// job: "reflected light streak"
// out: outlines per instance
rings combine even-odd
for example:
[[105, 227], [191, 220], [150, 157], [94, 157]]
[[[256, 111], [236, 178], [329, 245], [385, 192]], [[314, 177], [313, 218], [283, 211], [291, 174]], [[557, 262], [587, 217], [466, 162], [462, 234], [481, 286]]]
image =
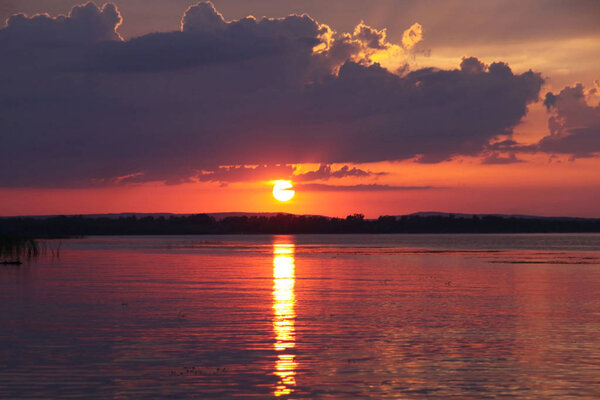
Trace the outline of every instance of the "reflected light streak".
[[294, 244], [287, 243], [283, 244], [278, 243], [273, 245], [273, 328], [276, 336], [275, 349], [278, 353], [274, 374], [280, 377], [274, 391], [275, 396], [287, 395], [293, 392], [293, 388], [296, 384], [295, 378], [297, 365], [294, 354], [289, 351], [295, 347], [295, 313], [294, 309], [295, 299], [294, 287], [295, 281]]

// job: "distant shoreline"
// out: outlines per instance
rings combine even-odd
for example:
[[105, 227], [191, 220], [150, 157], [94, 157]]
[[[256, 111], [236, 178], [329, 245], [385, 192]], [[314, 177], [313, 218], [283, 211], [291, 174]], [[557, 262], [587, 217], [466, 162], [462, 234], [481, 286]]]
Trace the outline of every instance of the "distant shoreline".
[[333, 218], [318, 216], [283, 214], [230, 216], [219, 219], [207, 214], [180, 215], [140, 216], [135, 215], [114, 217], [100, 216], [0, 217], [0, 235], [14, 235], [39, 238], [60, 238], [90, 236], [131, 235], [270, 234], [381, 234], [389, 233], [424, 234], [545, 233], [600, 233], [600, 219], [584, 218], [486, 215], [459, 215], [436, 213], [421, 213], [402, 216], [382, 216], [376, 219], [366, 219], [360, 214], [354, 214], [344, 218]]

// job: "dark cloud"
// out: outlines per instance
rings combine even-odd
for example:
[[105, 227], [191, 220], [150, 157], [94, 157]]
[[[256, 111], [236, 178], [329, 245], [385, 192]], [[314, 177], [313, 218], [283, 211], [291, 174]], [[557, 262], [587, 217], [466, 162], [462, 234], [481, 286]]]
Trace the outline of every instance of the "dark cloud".
[[16, 14], [7, 19], [5, 28], [0, 33], [0, 43], [8, 46], [27, 44], [31, 46], [46, 46], [90, 43], [113, 40], [121, 40], [120, 36], [116, 31], [122, 20], [121, 16], [114, 4], [105, 4], [102, 8], [98, 8], [93, 2], [84, 5], [76, 6], [71, 10], [68, 16], [59, 16], [54, 18], [46, 14], [40, 14], [29, 17], [22, 14]]
[[[409, 48], [387, 42], [384, 33], [362, 24], [351, 34], [337, 33], [306, 15], [227, 21], [207, 2], [189, 8], [182, 19], [182, 31], [152, 34], [122, 42], [117, 33], [121, 15], [112, 4], [100, 8], [91, 3], [74, 9], [68, 17], [15, 17], [0, 33], [0, 136], [2, 143], [0, 150], [0, 187], [65, 186], [118, 182], [162, 180], [171, 183], [191, 180], [201, 171], [219, 171], [219, 165], [267, 165], [302, 163], [356, 163], [417, 158], [422, 162], [438, 162], [459, 155], [477, 155], [497, 135], [509, 135], [527, 111], [527, 105], [537, 100], [543, 78], [531, 71], [515, 75], [504, 62], [485, 66], [475, 58], [464, 59], [460, 70], [423, 69], [401, 73], [389, 72], [405, 62]], [[410, 40], [416, 40], [418, 28], [412, 26]], [[380, 65], [373, 60], [388, 60]]]
[[313, 111], [309, 119], [321, 121], [340, 131], [339, 142], [331, 145], [334, 161], [338, 162], [347, 157], [357, 162], [405, 159], [419, 156], [422, 162], [439, 162], [457, 155], [476, 155], [495, 136], [505, 134], [510, 135], [513, 128], [527, 112], [527, 104], [537, 99], [542, 80], [538, 75], [530, 71], [520, 75], [514, 75], [504, 63], [494, 63], [485, 71], [476, 74], [471, 70], [454, 70], [450, 71], [426, 69], [411, 72], [402, 77], [392, 74], [376, 65], [367, 67], [347, 62], [340, 70], [338, 78], [310, 87], [307, 91]]
[[406, 191], [425, 190], [442, 189], [444, 188], [429, 186], [399, 186], [380, 184], [368, 184], [346, 185], [337, 185], [313, 183], [306, 184], [299, 184], [295, 186], [295, 188], [303, 191], [341, 191], [345, 192], [352, 191], [363, 191], [367, 192], [380, 191]]
[[182, 19], [181, 30], [185, 32], [212, 32], [224, 30], [227, 26], [227, 23], [222, 15], [217, 11], [212, 3], [204, 2], [191, 7], [186, 11]]
[[474, 57], [463, 57], [460, 66], [462, 72], [468, 73], [477, 74], [485, 72], [486, 68], [485, 64], [476, 58]]
[[[550, 134], [542, 139], [535, 148], [536, 150], [551, 153], [557, 153], [570, 154], [574, 157], [588, 157], [598, 155], [600, 151], [600, 106], [593, 106], [588, 104], [585, 91], [583, 85], [578, 84], [572, 87], [565, 87], [559, 94], [547, 93], [544, 103], [551, 115], [548, 122]], [[595, 94], [597, 89], [593, 87], [588, 94]]]

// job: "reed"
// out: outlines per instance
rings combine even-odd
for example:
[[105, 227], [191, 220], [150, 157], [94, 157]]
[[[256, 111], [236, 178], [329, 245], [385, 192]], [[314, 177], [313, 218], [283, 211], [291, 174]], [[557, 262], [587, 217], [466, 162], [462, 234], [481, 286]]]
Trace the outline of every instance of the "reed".
[[35, 239], [25, 237], [10, 235], [0, 235], [0, 263], [7, 264], [20, 263], [22, 257], [28, 259], [29, 259], [39, 256], [40, 250], [38, 243]]

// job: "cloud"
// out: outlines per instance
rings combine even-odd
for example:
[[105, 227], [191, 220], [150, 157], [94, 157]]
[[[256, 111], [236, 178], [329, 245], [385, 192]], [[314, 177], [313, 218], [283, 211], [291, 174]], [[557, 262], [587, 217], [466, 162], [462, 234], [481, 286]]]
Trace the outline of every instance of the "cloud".
[[487, 68], [485, 64], [476, 58], [474, 57], [463, 57], [460, 66], [462, 72], [473, 74], [479, 74], [485, 72], [486, 68]]
[[491, 143], [486, 147], [490, 150], [510, 150], [519, 145], [520, 144], [516, 141], [511, 139], [505, 139], [507, 140], [502, 140], [498, 142]]
[[422, 31], [420, 26], [417, 22], [404, 32], [405, 38], [400, 45], [388, 42], [386, 28], [380, 30], [366, 25], [362, 20], [354, 29], [352, 33], [345, 33], [337, 34], [325, 25], [320, 25], [326, 29], [323, 34], [323, 38], [327, 38], [322, 47], [322, 51], [317, 52], [321, 65], [328, 65], [330, 70], [337, 72], [345, 62], [350, 61], [367, 66], [376, 63], [392, 72], [403, 72], [407, 67], [408, 58], [411, 54], [411, 50], [422, 38]]
[[330, 165], [321, 165], [317, 171], [309, 171], [304, 173], [294, 174], [294, 180], [298, 181], [328, 180], [332, 178], [338, 178], [353, 177], [362, 178], [366, 177], [386, 175], [388, 173], [382, 172], [373, 172], [354, 167], [351, 168], [346, 165], [337, 170], [333, 170]]
[[381, 30], [378, 30], [367, 25], [362, 20], [356, 27], [353, 34], [354, 38], [363, 43], [367, 48], [376, 49], [383, 49], [387, 47], [386, 38], [387, 34], [385, 29]]
[[[535, 150], [551, 153], [571, 154], [574, 158], [596, 156], [600, 151], [600, 105], [593, 106], [588, 103], [583, 85], [578, 84], [572, 87], [566, 87], [557, 94], [551, 92], [547, 93], [544, 102], [550, 114], [548, 125], [551, 134], [545, 137], [535, 146]], [[594, 88], [588, 93], [591, 95], [595, 94]]]
[[[386, 21], [394, 21], [394, 26], [389, 26], [388, 35], [401, 40], [403, 30], [417, 20], [425, 27], [428, 45], [438, 49], [440, 45], [464, 46], [473, 43], [491, 43], [501, 41], [514, 41], [597, 36], [600, 31], [600, 27], [597, 22], [600, 17], [600, 3], [596, 0], [567, 1], [563, 0], [535, 0], [516, 2], [509, 0], [488, 0], [480, 2], [457, 0], [442, 1], [436, 0], [408, 0], [402, 1], [376, 0], [329, 0], [325, 2], [310, 1], [274, 0], [249, 1], [245, 0], [229, 0], [216, 2], [223, 13], [243, 13], [257, 15], [269, 15], [274, 12], [281, 13], [299, 8], [299, 3], [305, 6], [304, 10], [334, 25], [350, 30], [350, 22], [365, 19], [374, 24], [382, 24]], [[127, 20], [122, 29], [124, 37], [132, 37], [154, 31], [165, 31], [171, 29], [180, 20], [184, 5], [191, 4], [190, 0], [121, 0], [117, 2]], [[53, 14], [77, 2], [77, 0], [1, 0], [0, 5], [0, 24], [13, 13], [22, 10], [46, 10]]]
[[202, 171], [244, 175], [248, 170], [220, 171], [219, 165], [285, 165], [302, 163], [337, 164], [417, 159], [421, 162], [437, 162], [461, 155], [478, 155], [498, 135], [508, 136], [527, 112], [527, 104], [537, 101], [543, 78], [536, 72], [513, 73], [507, 64], [499, 62], [485, 65], [475, 58], [464, 59], [460, 69], [444, 70], [429, 68], [410, 71], [408, 49], [388, 42], [384, 31], [361, 24], [351, 33], [340, 33], [306, 15], [292, 15], [282, 18], [244, 18], [229, 22], [209, 2], [190, 7], [184, 14], [180, 31], [151, 34], [122, 41], [117, 31], [122, 18], [114, 5], [98, 7], [91, 3], [74, 8], [68, 16], [52, 18], [47, 16], [14, 17], [0, 33], [0, 140], [0, 187], [74, 187], [100, 182], [161, 181], [174, 183], [192, 180]]
[[221, 182], [225, 183], [281, 179], [287, 179], [292, 176], [295, 169], [292, 165], [277, 165], [271, 166], [267, 165], [249, 166], [223, 166], [211, 171], [200, 171], [194, 178], [201, 182]]
[[181, 26], [181, 30], [185, 32], [187, 31], [192, 32], [212, 32], [224, 30], [227, 26], [225, 19], [222, 14], [217, 11], [212, 3], [207, 2], [203, 2], [190, 7], [186, 11], [182, 19]]
[[59, 16], [54, 18], [46, 14], [39, 14], [29, 17], [22, 14], [16, 14], [7, 19], [6, 26], [0, 33], [0, 43], [7, 45], [26, 43], [30, 45], [61, 45], [77, 43], [92, 43], [113, 40], [122, 40], [117, 30], [122, 21], [122, 17], [114, 4], [105, 4], [102, 8], [98, 8], [94, 3], [90, 2], [88, 4], [73, 7], [68, 16]]
[[510, 153], [504, 156], [495, 152], [489, 154], [482, 160], [482, 164], [511, 164], [525, 162], [517, 157], [514, 153]]
[[363, 191], [367, 192], [380, 191], [408, 191], [423, 190], [442, 189], [444, 188], [429, 186], [399, 186], [380, 184], [368, 184], [346, 185], [336, 185], [313, 183], [307, 184], [299, 184], [295, 186], [296, 189], [304, 191], [341, 191], [345, 192], [352, 191]]
[[422, 26], [418, 23], [414, 23], [410, 28], [403, 33], [402, 39], [402, 43], [404, 48], [408, 49], [412, 48], [423, 39]]
[[200, 171], [192, 178], [201, 182], [222, 182], [226, 183], [235, 182], [245, 182], [281, 179], [289, 179], [298, 182], [303, 182], [319, 180], [328, 180], [333, 178], [356, 177], [360, 178], [385, 175], [385, 172], [373, 172], [345, 165], [336, 170], [329, 165], [322, 165], [316, 170], [299, 173], [293, 165], [260, 165], [254, 166], [239, 165], [235, 166], [222, 166], [216, 169], [209, 171]]

